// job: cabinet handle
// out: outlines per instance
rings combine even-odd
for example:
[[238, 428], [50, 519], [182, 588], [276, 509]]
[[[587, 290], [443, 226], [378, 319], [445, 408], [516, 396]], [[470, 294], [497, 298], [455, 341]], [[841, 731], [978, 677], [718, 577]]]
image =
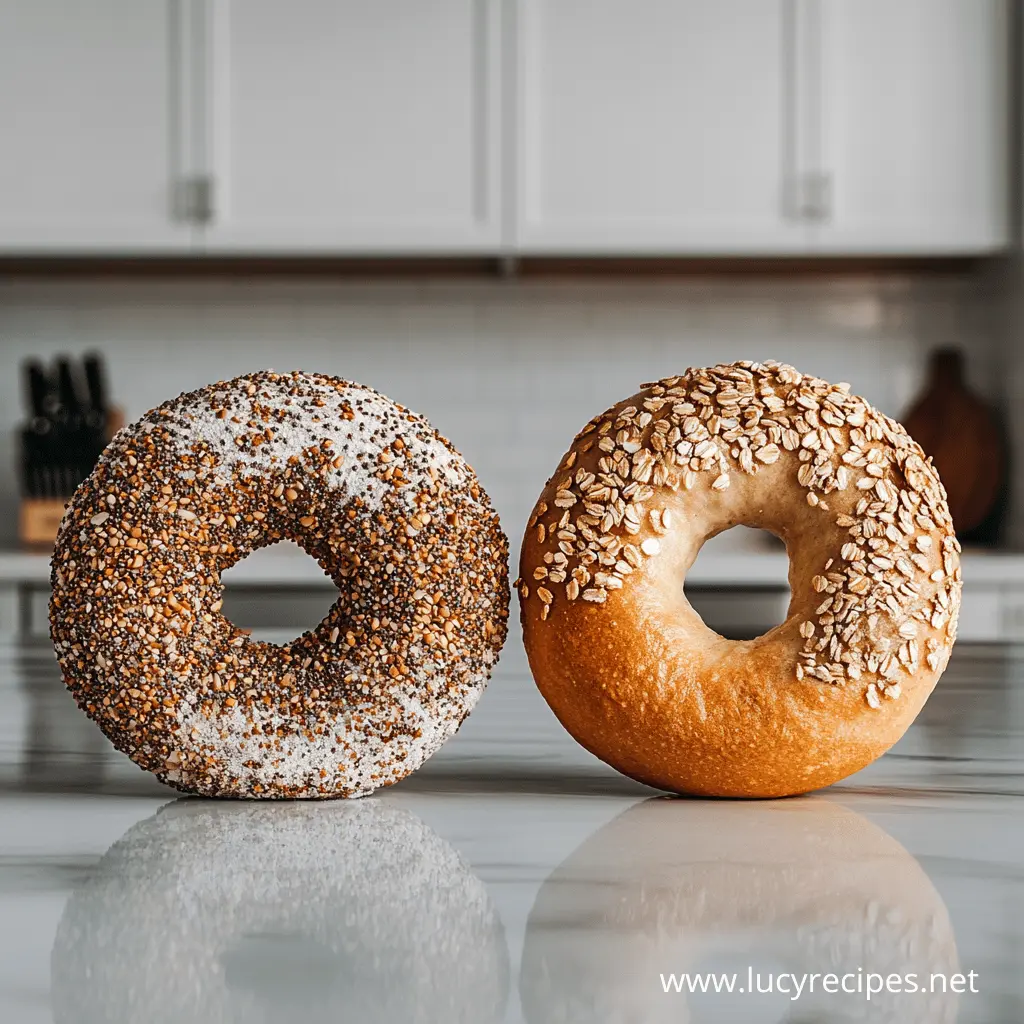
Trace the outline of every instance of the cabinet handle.
[[786, 215], [797, 222], [820, 224], [831, 219], [833, 212], [833, 175], [827, 170], [825, 97], [827, 85], [826, 65], [827, 8], [824, 0], [783, 0], [785, 64], [785, 93], [786, 129], [784, 179], [785, 183], [784, 204]]
[[822, 171], [808, 171], [798, 175], [795, 184], [794, 211], [798, 219], [808, 222], [820, 223], [829, 220], [832, 215], [832, 174]]
[[197, 175], [182, 179], [178, 186], [175, 207], [178, 219], [192, 224], [201, 225], [209, 224], [214, 219], [214, 181], [211, 175]]

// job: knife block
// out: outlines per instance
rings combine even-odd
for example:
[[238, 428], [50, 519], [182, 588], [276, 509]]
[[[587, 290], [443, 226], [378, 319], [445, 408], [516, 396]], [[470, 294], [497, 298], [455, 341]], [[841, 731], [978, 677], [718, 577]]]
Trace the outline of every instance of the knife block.
[[[66, 507], [70, 500], [70, 496], [59, 498], [22, 498], [20, 503], [18, 529], [21, 544], [28, 547], [41, 547], [52, 548]], [[111, 408], [107, 422], [107, 435], [108, 441], [124, 425], [124, 414], [120, 408]]]
[[48, 546], [52, 547], [62, 518], [69, 499], [24, 498], [21, 502], [19, 514], [19, 538], [23, 545], [33, 547]]

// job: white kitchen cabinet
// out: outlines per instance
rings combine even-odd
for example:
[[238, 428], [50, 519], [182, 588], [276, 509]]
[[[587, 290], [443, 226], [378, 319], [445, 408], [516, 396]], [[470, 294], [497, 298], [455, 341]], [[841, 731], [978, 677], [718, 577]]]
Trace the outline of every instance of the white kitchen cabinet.
[[516, 248], [523, 252], [602, 254], [945, 254], [990, 252], [1006, 246], [1008, 233], [1008, 10], [1004, 0], [634, 0], [519, 0], [517, 7], [517, 131]]
[[248, 0], [210, 0], [207, 162], [212, 184], [211, 218], [201, 237], [205, 251], [270, 253], [380, 253], [497, 251], [500, 239], [499, 0]]
[[820, 4], [820, 81], [804, 83], [809, 88], [820, 88], [821, 141], [819, 170], [832, 187], [828, 209], [813, 238], [815, 251], [850, 253], [975, 253], [998, 249], [1007, 243], [1009, 227], [1008, 186], [1010, 123], [1008, 109], [1009, 20], [1006, 0], [811, 0], [810, 9]]
[[785, 187], [790, 170], [787, 107], [786, 0], [520, 0], [516, 7], [517, 190], [515, 247], [527, 253], [786, 253], [805, 249], [807, 225], [785, 215]]
[[954, 254], [998, 251], [1009, 235], [1009, 0], [419, 0], [0, 0], [0, 255], [96, 253], [621, 255]]
[[190, 244], [190, 227], [174, 217], [174, 196], [185, 158], [178, 137], [180, 106], [177, 100], [178, 37], [173, 0], [0, 0], [0, 253], [142, 252], [184, 250]]

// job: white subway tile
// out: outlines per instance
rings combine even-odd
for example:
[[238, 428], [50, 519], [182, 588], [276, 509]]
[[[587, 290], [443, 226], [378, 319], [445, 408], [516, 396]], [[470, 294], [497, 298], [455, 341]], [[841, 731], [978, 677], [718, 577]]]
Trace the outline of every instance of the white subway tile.
[[916, 278], [883, 275], [852, 278], [702, 278], [672, 281], [409, 281], [335, 282], [316, 280], [9, 280], [0, 284], [0, 477], [0, 543], [13, 541], [15, 496], [13, 432], [23, 415], [16, 364], [23, 358], [98, 348], [108, 356], [114, 397], [125, 406], [129, 420], [183, 390], [266, 366], [324, 371], [371, 385], [426, 416], [464, 452], [491, 494], [515, 546], [532, 503], [574, 434], [591, 416], [634, 390], [640, 382], [698, 365], [740, 358], [778, 358], [830, 379], [845, 381], [889, 413], [898, 414], [917, 389], [926, 351], [938, 343], [967, 342], [977, 357], [979, 386], [1005, 387], [991, 355], [994, 327], [986, 294], [972, 277]]

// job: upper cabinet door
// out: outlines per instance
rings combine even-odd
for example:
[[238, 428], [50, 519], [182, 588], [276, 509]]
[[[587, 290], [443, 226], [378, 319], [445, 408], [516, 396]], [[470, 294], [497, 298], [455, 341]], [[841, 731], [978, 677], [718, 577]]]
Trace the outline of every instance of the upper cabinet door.
[[807, 227], [785, 215], [790, 140], [786, 0], [520, 0], [517, 6], [518, 65], [516, 69], [518, 121], [517, 247], [523, 252], [716, 254], [802, 251]]
[[486, 251], [499, 243], [499, 0], [212, 0], [210, 75], [209, 167], [212, 178], [212, 217], [203, 238], [208, 251], [380, 253]]
[[822, 251], [933, 254], [995, 250], [1008, 243], [1008, 76], [1009, 28], [1005, 0], [811, 0], [821, 4], [821, 171], [831, 183], [831, 207], [816, 234], [816, 248]]
[[72, 253], [78, 251], [145, 251], [186, 249], [190, 239], [189, 227], [173, 218], [175, 183], [181, 154], [177, 149], [179, 106], [175, 99], [177, 55], [173, 0], [0, 0], [0, 252]]

